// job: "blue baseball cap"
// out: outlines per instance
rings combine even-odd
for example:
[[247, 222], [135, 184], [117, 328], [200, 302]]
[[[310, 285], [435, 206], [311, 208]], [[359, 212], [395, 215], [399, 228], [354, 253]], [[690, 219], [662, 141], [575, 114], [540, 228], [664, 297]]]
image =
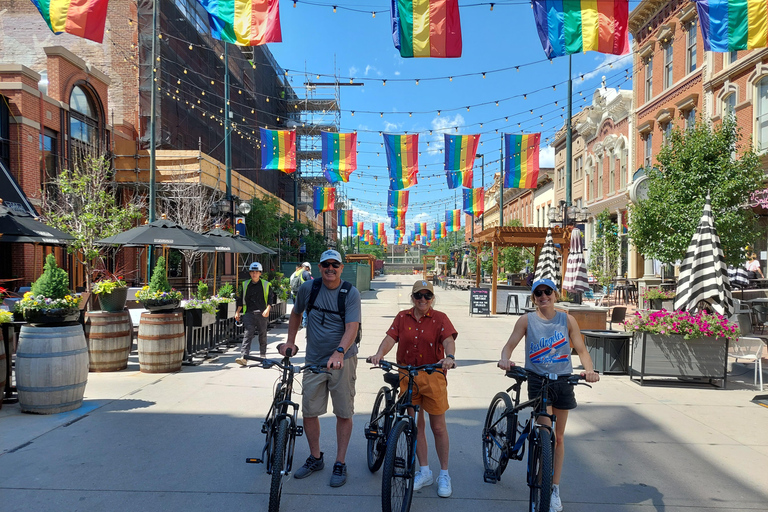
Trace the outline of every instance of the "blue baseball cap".
[[543, 285], [548, 287], [554, 291], [557, 291], [557, 287], [554, 282], [550, 279], [539, 279], [532, 284], [531, 292], [533, 293], [536, 289], [538, 286]]
[[252, 271], [256, 271], [263, 272], [263, 270], [262, 265], [258, 262], [252, 262], [249, 267], [249, 272]]

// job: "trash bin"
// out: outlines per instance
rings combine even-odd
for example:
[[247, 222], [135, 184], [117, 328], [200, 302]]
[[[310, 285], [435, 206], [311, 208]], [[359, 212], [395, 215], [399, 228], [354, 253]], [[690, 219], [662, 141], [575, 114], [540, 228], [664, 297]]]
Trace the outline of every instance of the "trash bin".
[[620, 331], [606, 330], [583, 330], [582, 334], [595, 370], [601, 373], [628, 374], [629, 368], [629, 354], [630, 350], [629, 343], [633, 336], [633, 333]]

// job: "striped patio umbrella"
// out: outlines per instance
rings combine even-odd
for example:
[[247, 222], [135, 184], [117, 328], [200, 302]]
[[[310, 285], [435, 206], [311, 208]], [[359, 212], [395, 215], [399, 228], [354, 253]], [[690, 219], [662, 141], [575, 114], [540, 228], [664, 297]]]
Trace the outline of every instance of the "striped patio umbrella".
[[541, 279], [551, 279], [559, 288], [561, 280], [561, 258], [555, 247], [550, 229], [548, 230], [545, 241], [539, 256], [534, 277], [534, 281]]
[[570, 252], [568, 257], [566, 271], [563, 283], [563, 288], [570, 292], [579, 293], [589, 290], [589, 285], [586, 264], [583, 254], [583, 243], [581, 233], [578, 228], [574, 228], [571, 234]]
[[721, 315], [728, 316], [733, 312], [731, 286], [718, 235], [714, 226], [709, 194], [707, 196], [702, 217], [689, 246], [681, 266], [674, 305], [676, 309], [695, 311], [707, 306]]

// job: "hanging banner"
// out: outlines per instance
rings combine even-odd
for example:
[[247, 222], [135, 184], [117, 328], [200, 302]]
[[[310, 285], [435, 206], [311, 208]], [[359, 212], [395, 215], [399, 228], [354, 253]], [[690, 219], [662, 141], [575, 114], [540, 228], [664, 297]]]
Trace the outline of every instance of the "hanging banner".
[[262, 170], [280, 170], [289, 174], [295, 172], [296, 168], [296, 131], [272, 130], [260, 128], [261, 144], [261, 152]]
[[540, 133], [532, 134], [504, 134], [504, 144], [505, 152], [504, 165], [505, 171], [504, 188], [536, 188], [538, 180], [539, 168]]
[[473, 188], [473, 171], [474, 163], [480, 139], [480, 135], [454, 135], [444, 134], [445, 169], [449, 188], [454, 189], [460, 187]]
[[329, 183], [334, 184], [340, 181], [345, 183], [349, 181], [350, 174], [357, 169], [357, 133], [337, 133], [321, 131], [322, 153], [322, 168], [325, 176]]
[[400, 190], [408, 188], [413, 185], [417, 184], [418, 162], [418, 134], [403, 135], [391, 134], [383, 134], [384, 143], [386, 152], [390, 181], [389, 189], [394, 190]]

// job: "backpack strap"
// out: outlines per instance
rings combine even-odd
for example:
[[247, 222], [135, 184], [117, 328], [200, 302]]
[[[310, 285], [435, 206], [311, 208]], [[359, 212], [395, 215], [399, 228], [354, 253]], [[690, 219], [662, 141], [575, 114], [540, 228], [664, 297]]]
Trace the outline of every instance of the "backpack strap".
[[320, 288], [322, 285], [322, 279], [317, 279], [312, 282], [312, 287], [310, 295], [307, 302], [306, 311], [307, 315], [309, 315], [310, 311], [314, 308], [314, 304], [319, 294]]
[[345, 317], [346, 309], [346, 301], [348, 294], [352, 287], [351, 283], [346, 281], [342, 281], [341, 288], [338, 294], [337, 305], [337, 309], [343, 325], [346, 325]]
[[313, 309], [320, 310], [325, 313], [334, 313], [339, 315], [343, 324], [345, 325], [346, 301], [348, 294], [352, 287], [351, 283], [343, 280], [338, 294], [337, 303], [337, 311], [332, 311], [322, 308], [313, 306], [316, 300], [322, 285], [322, 279], [316, 279], [312, 281], [312, 289], [307, 304], [306, 309], [307, 315]]

